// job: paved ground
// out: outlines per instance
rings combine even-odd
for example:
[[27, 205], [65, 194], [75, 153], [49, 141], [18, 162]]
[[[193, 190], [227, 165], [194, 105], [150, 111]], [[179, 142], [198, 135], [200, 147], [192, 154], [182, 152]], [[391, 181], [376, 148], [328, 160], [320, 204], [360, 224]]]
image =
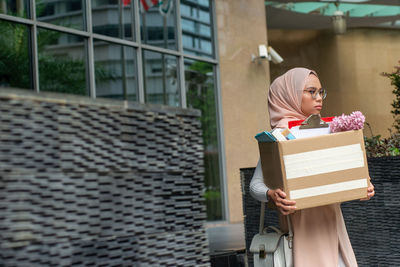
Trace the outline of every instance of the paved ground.
[[208, 224], [206, 227], [208, 236], [210, 252], [213, 253], [213, 252], [235, 250], [241, 250], [245, 248], [244, 227], [243, 223], [235, 224], [231, 224], [225, 223], [227, 224]]

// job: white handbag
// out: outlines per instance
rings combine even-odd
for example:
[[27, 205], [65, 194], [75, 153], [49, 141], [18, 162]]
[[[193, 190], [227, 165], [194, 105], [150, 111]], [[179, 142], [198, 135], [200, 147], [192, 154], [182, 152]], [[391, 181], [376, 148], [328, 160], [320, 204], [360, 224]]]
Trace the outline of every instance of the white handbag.
[[271, 226], [264, 228], [264, 222], [265, 204], [263, 201], [261, 205], [260, 220], [260, 224], [259, 233], [254, 236], [251, 243], [250, 248], [250, 253], [253, 253], [254, 267], [293, 267], [293, 254], [292, 250], [293, 244], [293, 234], [292, 230], [289, 216], [286, 216], [288, 224], [289, 232], [285, 234], [275, 227]]

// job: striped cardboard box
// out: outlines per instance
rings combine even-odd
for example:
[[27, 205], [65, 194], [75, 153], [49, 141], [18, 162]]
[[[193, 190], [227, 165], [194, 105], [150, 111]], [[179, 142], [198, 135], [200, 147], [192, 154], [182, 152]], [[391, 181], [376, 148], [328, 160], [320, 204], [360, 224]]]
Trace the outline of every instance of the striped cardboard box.
[[369, 177], [367, 161], [366, 157], [362, 130], [329, 134], [301, 139], [270, 143], [259, 143], [261, 162], [265, 182], [268, 187], [273, 189], [282, 188], [287, 194], [289, 199], [296, 200], [296, 205], [297, 209], [302, 209], [358, 199], [366, 197], [370, 178]]

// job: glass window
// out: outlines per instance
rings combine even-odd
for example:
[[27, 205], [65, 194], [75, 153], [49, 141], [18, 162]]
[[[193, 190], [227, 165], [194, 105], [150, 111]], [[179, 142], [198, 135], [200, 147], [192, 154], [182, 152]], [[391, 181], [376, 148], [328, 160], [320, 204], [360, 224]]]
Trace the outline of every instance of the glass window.
[[32, 88], [32, 82], [30, 72], [30, 65], [29, 46], [28, 44], [29, 40], [28, 27], [23, 25], [0, 20], [0, 86], [5, 87], [28, 88]]
[[134, 6], [134, 1], [128, 0], [124, 0], [120, 1], [116, 0], [100, 0], [92, 2], [92, 14], [93, 32], [100, 34], [128, 40], [134, 40], [134, 14], [133, 10]]
[[148, 51], [144, 51], [144, 62], [143, 66], [145, 86], [145, 102], [149, 103], [173, 106], [180, 106], [179, 80], [177, 66], [177, 57], [154, 52]]
[[137, 101], [137, 89], [135, 49], [131, 47], [113, 44], [95, 39], [94, 44], [95, 76], [96, 78], [96, 97], [104, 97], [116, 99], [125, 99], [133, 101]]
[[212, 52], [212, 46], [210, 41], [205, 39], [200, 39], [200, 49], [211, 54]]
[[213, 221], [223, 219], [222, 212], [222, 196], [220, 172], [220, 160], [217, 127], [216, 97], [215, 90], [215, 77], [214, 66], [209, 63], [196, 61], [185, 59], [185, 85], [187, 101], [187, 107], [198, 109], [202, 112], [200, 117], [202, 128], [204, 151], [205, 181], [205, 198], [207, 210], [207, 219]]
[[202, 21], [203, 22], [210, 24], [210, 14], [209, 10], [203, 11], [205, 10], [199, 10], [198, 17], [198, 19]]
[[[209, 0], [195, 1], [191, 0], [181, 0], [181, 10], [185, 10], [181, 14], [181, 22], [183, 46], [184, 52], [190, 54], [200, 56], [213, 57], [214, 52], [212, 43], [213, 39], [213, 36], [211, 24], [211, 10]], [[193, 40], [193, 42], [189, 42], [189, 38]]]
[[29, 0], [0, 0], [0, 13], [15, 16], [26, 18], [28, 17], [29, 11], [28, 13], [29, 7]]
[[[198, 24], [199, 26], [199, 33], [204, 36], [207, 37], [211, 37], [211, 30], [210, 26], [209, 26], [202, 24]], [[209, 42], [211, 43], [210, 40]]]
[[181, 26], [183, 31], [195, 32], [195, 23], [196, 22], [192, 21], [186, 19], [182, 19], [181, 22]]
[[[157, 5], [151, 6], [152, 1], [142, 0], [144, 1], [140, 1], [141, 5], [141, 34], [142, 42], [146, 44], [164, 48], [172, 49], [177, 50], [176, 33], [175, 6], [171, 3], [175, 2], [171, 0], [164, 1], [161, 7]], [[146, 3], [145, 6], [142, 4]]]
[[[92, 0], [92, 8], [95, 7], [111, 5], [116, 5], [118, 4], [120, 0]], [[126, 0], [121, 0], [125, 3], [126, 3]]]
[[82, 95], [88, 95], [86, 75], [86, 65], [84, 47], [84, 41], [83, 37], [73, 35], [45, 29], [38, 28], [38, 47], [39, 69], [39, 85], [41, 91], [49, 91], [73, 94]]
[[193, 37], [189, 36], [182, 36], [182, 38], [183, 46], [187, 46], [191, 47], [195, 44], [194, 43]]
[[188, 17], [192, 16], [191, 11], [191, 7], [187, 5], [183, 4], [181, 4], [180, 8], [181, 14], [182, 16], [186, 16]]
[[62, 26], [76, 29], [80, 30], [84, 30], [83, 11], [82, 0], [36, 0], [36, 12], [38, 20], [39, 21], [50, 23]]
[[209, 0], [198, 0], [198, 3], [203, 6], [206, 7], [210, 7], [210, 5]]

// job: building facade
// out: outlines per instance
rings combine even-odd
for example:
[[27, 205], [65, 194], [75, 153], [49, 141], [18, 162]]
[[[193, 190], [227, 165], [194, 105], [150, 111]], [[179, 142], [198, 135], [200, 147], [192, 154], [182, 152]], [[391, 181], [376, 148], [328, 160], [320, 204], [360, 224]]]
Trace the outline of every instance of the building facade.
[[147, 1], [105, 0], [84, 1], [22, 0], [14, 1], [0, 0], [0, 86], [21, 88], [38, 92], [57, 92], [92, 98], [110, 98], [125, 101], [199, 109], [201, 113], [204, 153], [204, 193], [207, 209], [207, 220], [211, 222], [242, 222], [242, 216], [239, 168], [256, 165], [258, 148], [252, 138], [254, 133], [267, 126], [266, 92], [269, 82], [269, 66], [264, 62], [255, 64], [250, 61], [251, 55], [256, 53], [258, 44], [266, 43], [265, 13], [263, 1], [222, 1], [200, 0]]

